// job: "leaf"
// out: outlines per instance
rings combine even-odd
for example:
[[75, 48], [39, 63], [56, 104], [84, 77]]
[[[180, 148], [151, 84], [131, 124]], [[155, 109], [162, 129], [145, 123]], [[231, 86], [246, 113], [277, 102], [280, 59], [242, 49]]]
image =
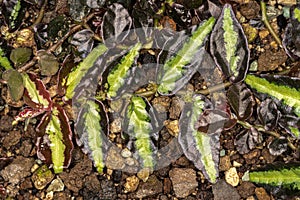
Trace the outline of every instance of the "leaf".
[[94, 42], [93, 37], [94, 33], [90, 30], [89, 29], [85, 29], [80, 31], [76, 33], [75, 33], [71, 41], [71, 44], [76, 46], [77, 47], [77, 51], [81, 54], [82, 58], [88, 57], [86, 56], [91, 52]]
[[59, 64], [56, 58], [53, 54], [49, 53], [48, 52], [44, 50], [41, 50], [37, 52], [38, 57], [38, 61], [41, 72], [41, 74], [47, 76], [51, 76], [56, 74], [59, 68]]
[[235, 137], [234, 144], [236, 146], [237, 150], [240, 154], [245, 154], [249, 152], [251, 150], [255, 148], [257, 144], [261, 143], [263, 140], [262, 135], [254, 128], [252, 128], [248, 130], [244, 130]]
[[235, 16], [231, 6], [227, 3], [223, 8], [221, 15], [218, 20], [215, 26], [211, 35], [210, 42], [210, 50], [217, 65], [223, 72], [226, 77], [230, 77], [231, 81], [236, 82], [240, 82], [244, 79], [249, 67], [250, 52], [249, 52], [247, 40], [242, 28]]
[[110, 70], [108, 75], [107, 76], [107, 96], [109, 99], [114, 98], [120, 96], [120, 91], [125, 85], [125, 87], [131, 84], [129, 79], [134, 75], [134, 71], [136, 67], [132, 66], [136, 63], [137, 58], [139, 55], [139, 51], [142, 47], [141, 43], [137, 43], [136, 45], [131, 48], [127, 54], [123, 57], [119, 63]]
[[179, 142], [186, 157], [194, 163], [197, 168], [203, 172], [205, 176], [210, 182], [215, 183], [219, 175], [218, 169], [219, 155], [219, 140], [220, 132], [218, 132], [207, 134], [203, 132], [198, 131], [197, 123], [200, 116], [207, 107], [210, 107], [210, 103], [206, 100], [204, 96], [200, 95], [194, 95], [192, 101], [185, 104], [180, 118], [179, 123], [180, 130], [178, 138]]
[[[288, 106], [293, 109], [294, 114], [296, 114], [299, 118], [300, 116], [300, 97], [299, 84], [296, 83], [300, 83], [300, 79], [298, 78], [289, 78], [289, 81], [293, 81], [295, 86], [296, 87], [291, 87], [286, 84], [282, 84], [284, 83], [280, 81], [280, 76], [275, 77], [269, 76], [273, 80], [271, 81], [267, 81], [268, 76], [260, 77], [253, 75], [247, 75], [245, 81], [249, 86], [257, 91], [257, 92], [265, 94], [282, 102], [283, 106]], [[276, 78], [278, 80], [275, 82]]]
[[88, 70], [92, 67], [100, 55], [102, 55], [107, 49], [105, 45], [101, 44], [100, 44], [92, 50], [92, 52], [80, 63], [76, 69], [69, 74], [66, 84], [67, 88], [66, 91], [65, 100], [69, 100], [73, 98], [75, 88], [76, 88], [79, 83], [86, 74]]
[[253, 172], [249, 172], [249, 174], [243, 178], [244, 181], [248, 181], [254, 182], [260, 184], [267, 184], [273, 186], [282, 186], [286, 188], [288, 188], [292, 190], [300, 190], [300, 175], [299, 177], [300, 172], [300, 168], [299, 167], [296, 167], [292, 168], [285, 168], [277, 170], [261, 171]]
[[38, 109], [26, 108], [20, 112], [19, 113], [15, 118], [12, 124], [15, 125], [20, 121], [24, 121], [26, 119], [35, 117], [45, 112], [45, 110], [43, 109]]
[[14, 31], [19, 28], [25, 16], [25, 11], [26, 11], [25, 7], [25, 3], [21, 0], [3, 0], [2, 9], [2, 11], [4, 15], [5, 20], [9, 27], [10, 31]]
[[101, 102], [92, 100], [87, 100], [85, 104], [83, 104], [78, 115], [77, 120], [75, 126], [76, 133], [79, 138], [77, 141], [78, 145], [81, 146], [83, 145], [83, 151], [88, 154], [90, 158], [94, 161], [94, 165], [99, 173], [103, 173], [103, 169], [105, 165], [104, 160], [105, 162], [105, 155], [107, 154], [110, 144], [105, 134], [108, 133], [108, 118], [105, 112], [105, 107]]
[[50, 94], [47, 90], [45, 86], [42, 81], [37, 78], [36, 75], [32, 74], [33, 73], [29, 73], [27, 74], [23, 74], [23, 83], [25, 88], [24, 95], [24, 100], [26, 104], [33, 108], [38, 110], [42, 109], [47, 110], [51, 110], [52, 108], [52, 102]]
[[14, 101], [18, 101], [22, 98], [24, 91], [23, 79], [22, 76], [18, 71], [12, 69], [5, 71], [2, 75], [3, 79], [7, 81], [7, 83], [9, 90], [11, 96]]
[[55, 173], [62, 173], [63, 169], [68, 167], [70, 163], [71, 159], [71, 155], [73, 148], [72, 137], [72, 133], [71, 128], [68, 122], [68, 118], [64, 110], [58, 105], [54, 105], [52, 111], [45, 115], [41, 122], [37, 128], [40, 132], [45, 133], [42, 137], [38, 137], [37, 142], [38, 149], [37, 154], [40, 159], [48, 164], [53, 163], [53, 168]]
[[14, 64], [16, 67], [20, 67], [19, 66], [24, 64], [29, 61], [32, 54], [32, 50], [29, 48], [16, 48], [18, 49], [13, 49], [10, 55], [10, 59]]
[[68, 2], [70, 7], [70, 11], [69, 12], [72, 18], [76, 21], [81, 22], [83, 18], [87, 15], [90, 9], [86, 4], [86, 2], [81, 0], [69, 0]]
[[287, 151], [288, 144], [288, 140], [284, 137], [279, 137], [281, 138], [275, 138], [272, 142], [268, 144], [268, 148], [271, 155], [277, 156], [280, 155], [286, 151]]
[[146, 100], [141, 97], [137, 96], [132, 96], [131, 100], [126, 110], [126, 115], [124, 123], [124, 127], [125, 133], [129, 134], [130, 140], [134, 141], [135, 148], [138, 155], [141, 160], [142, 167], [145, 168], [154, 169], [155, 162], [153, 157], [157, 149], [151, 139], [152, 136], [156, 134], [155, 131], [155, 126], [156, 122], [154, 118], [150, 115], [151, 109], [150, 105]]
[[131, 28], [132, 24], [132, 20], [126, 8], [124, 8], [122, 4], [117, 3], [115, 3], [110, 6], [109, 6], [107, 11], [103, 17], [103, 21], [101, 26], [102, 28], [102, 37], [104, 41], [104, 44], [108, 47], [112, 47], [120, 43], [125, 40], [125, 39], [129, 33], [129, 29]]
[[246, 120], [251, 117], [253, 111], [254, 99], [251, 92], [244, 83], [236, 83], [238, 84], [233, 84], [227, 91], [227, 98], [231, 107], [234, 111], [238, 118], [238, 119], [242, 120]]
[[284, 129], [290, 134], [296, 137], [296, 138], [300, 138], [300, 118], [295, 116], [287, 115], [283, 115], [279, 120], [279, 125]]
[[298, 32], [299, 34], [300, 28], [300, 22], [299, 17], [300, 9], [299, 5], [295, 5], [290, 8], [291, 17], [290, 18], [290, 23], [287, 25], [283, 39], [283, 46], [286, 52], [291, 58], [296, 59], [300, 57], [300, 38]]
[[[159, 85], [158, 90], [159, 93], [164, 95], [169, 94], [173, 94], [187, 83], [189, 79], [187, 78], [193, 75], [197, 71], [196, 65], [200, 62], [202, 53], [198, 57], [199, 50], [203, 45], [205, 40], [207, 36], [211, 31], [215, 21], [215, 20], [212, 16], [210, 19], [202, 23], [178, 52], [176, 55], [167, 60], [158, 76], [157, 81]], [[203, 52], [201, 49], [200, 52]]]
[[10, 63], [9, 60], [5, 55], [5, 54], [4, 50], [0, 47], [0, 66], [4, 68], [6, 70], [13, 69], [13, 68]]
[[63, 96], [65, 94], [66, 90], [66, 88], [67, 78], [69, 74], [76, 65], [75, 66], [74, 59], [74, 54], [68, 54], [63, 61], [62, 65], [58, 73], [57, 90], [58, 95]]
[[257, 111], [258, 118], [266, 130], [270, 130], [274, 129], [277, 125], [278, 119], [279, 119], [281, 115], [280, 111], [278, 111], [276, 103], [269, 98], [265, 99], [267, 100], [262, 101], [260, 105], [258, 106]]

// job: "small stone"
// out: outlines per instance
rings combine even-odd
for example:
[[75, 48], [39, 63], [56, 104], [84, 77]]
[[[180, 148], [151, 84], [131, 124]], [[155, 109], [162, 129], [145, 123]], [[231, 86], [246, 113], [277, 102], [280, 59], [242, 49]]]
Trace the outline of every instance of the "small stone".
[[258, 34], [258, 30], [250, 25], [248, 24], [243, 24], [242, 26], [246, 36], [248, 40], [248, 43], [252, 43], [256, 38]]
[[169, 110], [169, 115], [170, 119], [178, 119], [180, 115], [184, 105], [184, 101], [178, 97], [173, 97], [172, 100], [171, 106]]
[[21, 156], [19, 156], [15, 158], [11, 164], [10, 164], [2, 170], [1, 169], [0, 175], [5, 179], [3, 180], [8, 181], [13, 185], [15, 185], [21, 182], [23, 178], [24, 178], [30, 175], [31, 174], [30, 170], [34, 163], [35, 162], [33, 158], [25, 158]]
[[255, 197], [253, 196], [249, 196], [251, 197], [247, 197], [246, 200], [255, 200]]
[[118, 133], [122, 131], [122, 120], [121, 118], [117, 118], [115, 119], [114, 119], [110, 125], [110, 132], [113, 133]]
[[261, 40], [262, 40], [268, 36], [269, 35], [269, 31], [267, 30], [262, 30], [259, 32], [259, 36]]
[[144, 168], [140, 170], [137, 174], [138, 178], [139, 178], [144, 182], [146, 182], [148, 180], [150, 173], [150, 169], [146, 168]]
[[221, 171], [225, 171], [229, 170], [231, 166], [230, 158], [231, 157], [227, 155], [225, 156], [224, 156], [220, 158], [219, 169]]
[[228, 171], [225, 172], [225, 178], [226, 182], [234, 187], [238, 185], [239, 183], [239, 177], [237, 173], [237, 171], [235, 167], [230, 168]]
[[44, 165], [35, 171], [31, 178], [31, 179], [34, 184], [35, 188], [39, 189], [37, 190], [42, 190], [44, 188], [51, 182], [54, 177], [54, 175], [50, 169], [45, 165]]
[[173, 168], [169, 173], [170, 178], [172, 182], [174, 192], [175, 192], [176, 197], [180, 198], [184, 198], [191, 194], [193, 192], [194, 192], [198, 185], [198, 183], [196, 180], [196, 174], [195, 170], [187, 168]]
[[295, 0], [277, 0], [277, 3], [280, 4], [287, 6], [292, 6], [297, 4], [297, 1]]
[[233, 161], [233, 166], [236, 167], [241, 167], [242, 165], [242, 164], [236, 161]]
[[238, 192], [243, 199], [247, 198], [253, 195], [254, 195], [255, 191], [255, 187], [256, 188], [254, 184], [250, 182], [244, 181], [246, 182], [242, 182], [240, 186], [237, 187]]
[[178, 137], [179, 131], [179, 124], [178, 120], [172, 120], [174, 121], [166, 120], [164, 123], [164, 124], [168, 131], [170, 135], [175, 136], [173, 137]]
[[47, 192], [52, 192], [50, 191], [55, 192], [60, 192], [64, 190], [64, 184], [60, 178], [58, 176], [57, 178], [53, 180], [47, 189]]
[[126, 148], [122, 150], [121, 153], [122, 157], [127, 158], [131, 157], [132, 153], [131, 152], [128, 148]]
[[243, 155], [244, 158], [247, 164], [254, 164], [259, 156], [260, 156], [260, 151], [257, 149], [255, 149], [253, 150], [248, 153]]
[[269, 49], [267, 50], [259, 56], [258, 61], [258, 70], [261, 71], [271, 71], [277, 69], [279, 65], [284, 64], [287, 59], [288, 58], [284, 50], [280, 49], [280, 50], [274, 52]]
[[130, 157], [125, 159], [125, 164], [129, 166], [133, 166], [135, 164], [135, 160], [132, 158]]
[[108, 152], [106, 160], [106, 167], [115, 170], [119, 170], [124, 168], [125, 167], [125, 163], [123, 157], [121, 156], [120, 149], [115, 147], [111, 147]]
[[147, 181], [145, 182], [140, 183], [138, 189], [136, 193], [136, 197], [139, 198], [143, 198], [149, 196], [150, 196], [161, 193], [163, 189], [163, 184], [159, 181], [155, 175], [151, 175]]
[[254, 1], [250, 1], [249, 3], [245, 3], [240, 5], [240, 10], [241, 14], [247, 18], [249, 21], [249, 19], [253, 19], [257, 17], [260, 11], [260, 7], [258, 3]]
[[10, 147], [15, 145], [18, 144], [21, 138], [21, 134], [20, 131], [13, 131], [15, 130], [8, 132], [5, 136], [2, 143], [3, 143], [3, 147], [5, 147], [7, 149], [11, 148]]
[[152, 100], [153, 107], [155, 108], [157, 112], [162, 113], [167, 112], [170, 106], [171, 99], [169, 97], [165, 96], [160, 96], [162, 97], [157, 97]]
[[164, 182], [163, 186], [164, 184], [163, 190], [164, 194], [170, 194], [172, 186], [172, 183], [170, 179], [168, 178], [164, 178]]
[[51, 191], [47, 193], [46, 196], [46, 200], [52, 200], [54, 195], [53, 191]]
[[217, 183], [212, 186], [212, 190], [214, 195], [214, 200], [240, 200], [241, 198], [236, 189], [237, 188], [235, 188], [228, 184], [223, 180], [219, 180]]
[[126, 180], [125, 184], [124, 185], [125, 189], [125, 193], [130, 192], [132, 192], [136, 190], [139, 184], [139, 178], [135, 176], [129, 176], [131, 177], [127, 177]]
[[260, 187], [261, 188], [256, 188], [255, 191], [256, 196], [258, 199], [259, 200], [270, 200], [270, 196], [269, 196], [264, 188]]

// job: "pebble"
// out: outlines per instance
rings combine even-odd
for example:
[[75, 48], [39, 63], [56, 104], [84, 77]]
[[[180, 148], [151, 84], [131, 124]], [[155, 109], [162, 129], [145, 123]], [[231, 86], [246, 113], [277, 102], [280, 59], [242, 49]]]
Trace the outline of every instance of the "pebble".
[[262, 30], [258, 33], [261, 40], [262, 40], [268, 36], [269, 35], [269, 31], [265, 29], [263, 30]]
[[242, 26], [246, 36], [248, 40], [248, 43], [252, 43], [256, 38], [258, 34], [258, 30], [250, 25], [248, 24], [243, 24]]
[[11, 131], [5, 135], [5, 136], [2, 143], [3, 143], [3, 147], [5, 147], [7, 149], [11, 148], [10, 147], [15, 145], [18, 144], [21, 138], [21, 134], [20, 131], [13, 131], [15, 130]]
[[136, 190], [139, 184], [139, 178], [135, 176], [129, 176], [131, 177], [127, 177], [126, 180], [125, 185], [124, 183], [125, 193], [132, 192]]
[[133, 166], [135, 164], [135, 160], [132, 158], [130, 157], [125, 159], [125, 164], [129, 166]]
[[194, 192], [198, 185], [198, 183], [196, 179], [197, 178], [195, 170], [188, 168], [173, 168], [169, 173], [170, 178], [172, 182], [174, 192], [175, 192], [176, 197], [180, 198], [184, 198]]
[[64, 190], [64, 184], [60, 178], [58, 176], [57, 178], [53, 180], [47, 189], [47, 192], [52, 192], [50, 191], [55, 192], [60, 192]]
[[123, 169], [125, 166], [124, 158], [121, 156], [120, 151], [119, 149], [115, 147], [111, 147], [108, 152], [108, 154], [106, 160], [106, 167], [111, 169], [118, 170]]
[[256, 188], [255, 191], [256, 196], [258, 199], [259, 200], [270, 200], [270, 196], [269, 196], [264, 188], [260, 187], [261, 188]]
[[122, 120], [121, 118], [117, 118], [115, 119], [114, 119], [110, 125], [110, 132], [113, 133], [117, 133], [122, 131]]
[[229, 170], [231, 166], [230, 158], [231, 157], [227, 155], [220, 158], [219, 166], [219, 170], [221, 171], [225, 171]]
[[6, 181], [10, 181], [8, 182], [14, 185], [15, 185], [21, 182], [23, 178], [24, 178], [30, 175], [31, 174], [30, 170], [34, 163], [35, 162], [33, 158], [26, 158], [21, 156], [17, 156], [13, 161], [13, 162], [2, 170], [1, 170], [0, 174], [4, 179]]
[[126, 148], [122, 150], [121, 153], [122, 157], [127, 158], [131, 157], [132, 153], [131, 152], [128, 148]]
[[253, 195], [254, 195], [255, 191], [255, 187], [256, 188], [254, 184], [250, 182], [246, 181], [245, 181], [243, 182], [242, 182], [240, 186], [237, 187], [238, 192], [243, 199], [245, 199]]
[[43, 165], [34, 172], [31, 178], [32, 181], [36, 189], [41, 190], [44, 188], [53, 180], [54, 176], [54, 175], [51, 170], [46, 166], [48, 165]]
[[284, 63], [287, 59], [288, 58], [284, 50], [281, 49], [275, 52], [269, 49], [268, 49], [258, 57], [258, 70], [261, 71], [271, 71], [276, 69], [280, 65]]
[[236, 167], [241, 167], [242, 165], [242, 164], [236, 161], [233, 161], [233, 166]]
[[138, 178], [142, 180], [144, 182], [146, 182], [148, 180], [150, 173], [150, 169], [146, 168], [144, 168], [140, 170], [137, 174]]
[[241, 198], [236, 189], [230, 185], [228, 184], [223, 180], [219, 180], [217, 183], [212, 186], [212, 190], [214, 195], [214, 200], [240, 200]]
[[179, 124], [178, 120], [172, 120], [174, 121], [168, 120], [167, 119], [164, 123], [164, 124], [168, 131], [170, 135], [175, 136], [173, 137], [178, 137], [179, 131]]
[[297, 1], [295, 0], [277, 0], [277, 3], [280, 4], [287, 6], [292, 6], [297, 4]]
[[139, 198], [143, 198], [149, 196], [150, 196], [161, 193], [163, 189], [163, 184], [159, 181], [155, 175], [151, 175], [147, 181], [145, 182], [141, 182], [139, 185], [138, 189], [136, 193], [136, 197]]
[[231, 168], [225, 172], [225, 178], [226, 182], [234, 187], [238, 185], [239, 183], [239, 177], [237, 173], [237, 171], [235, 167], [233, 167]]

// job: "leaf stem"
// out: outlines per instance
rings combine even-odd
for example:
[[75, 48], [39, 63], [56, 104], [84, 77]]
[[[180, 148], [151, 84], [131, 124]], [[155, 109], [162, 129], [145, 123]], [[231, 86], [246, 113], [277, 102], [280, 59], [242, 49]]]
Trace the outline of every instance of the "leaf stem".
[[220, 83], [222, 84], [215, 85], [206, 89], [200, 90], [195, 92], [198, 94], [208, 95], [208, 94], [216, 92], [226, 88], [232, 85], [232, 83], [230, 82], [226, 82], [224, 83]]
[[[273, 136], [277, 138], [281, 137], [282, 136], [278, 133], [274, 131], [271, 131], [265, 130], [265, 128], [259, 125], [253, 125], [247, 122], [243, 121], [237, 120], [237, 123], [241, 125], [245, 128], [248, 129], [252, 128], [252, 127], [256, 129], [257, 131], [266, 133]], [[295, 151], [298, 149], [291, 143], [289, 138], [287, 138], [288, 140], [288, 146], [294, 151]]]
[[262, 0], [260, 2], [260, 3], [262, 14], [262, 20], [266, 27], [273, 37], [280, 47], [282, 48], [282, 43], [280, 39], [270, 24], [268, 20], [266, 8], [266, 3]]
[[46, 6], [48, 2], [48, 0], [45, 0], [41, 8], [37, 18], [33, 24], [32, 23], [31, 28], [33, 28], [33, 27], [41, 22], [44, 16]]

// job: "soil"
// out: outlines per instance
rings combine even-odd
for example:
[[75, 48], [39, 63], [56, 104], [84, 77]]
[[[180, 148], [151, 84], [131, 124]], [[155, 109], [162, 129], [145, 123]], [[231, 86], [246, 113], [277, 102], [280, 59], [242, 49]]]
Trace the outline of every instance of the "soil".
[[[36, 143], [37, 139], [36, 127], [41, 117], [35, 118], [17, 125], [11, 125], [14, 119], [20, 111], [23, 104], [21, 99], [19, 106], [13, 105], [6, 92], [7, 88], [6, 84], [0, 83], [0, 131], [0, 199], [34, 200], [39, 199], [76, 199], [80, 200], [97, 199], [156, 199], [165, 200], [170, 199], [207, 200], [211, 199], [220, 200], [256, 199], [260, 200], [277, 199], [296, 199], [300, 198], [296, 193], [275, 192], [279, 188], [260, 185], [249, 182], [242, 181], [243, 175], [249, 170], [259, 169], [278, 162], [299, 162], [299, 151], [293, 151], [289, 149], [281, 155], [275, 156], [269, 153], [268, 145], [275, 137], [263, 133], [263, 141], [261, 145], [244, 154], [238, 152], [234, 143], [234, 139], [240, 132], [240, 125], [222, 132], [220, 140], [220, 152], [222, 152], [219, 165], [219, 179], [216, 184], [212, 184], [205, 179], [203, 173], [196, 168], [184, 155], [175, 160], [171, 164], [153, 172], [142, 172], [136, 173], [136, 169], [130, 168], [134, 161], [131, 155], [120, 148], [116, 149], [110, 149], [103, 175], [98, 173], [89, 157], [83, 153], [79, 147], [75, 145], [70, 166], [59, 174], [54, 174], [53, 169], [38, 159]], [[258, 66], [257, 70], [261, 72], [282, 71], [288, 66], [298, 66], [292, 72], [299, 76], [299, 63], [291, 60], [279, 46], [274, 44], [274, 40], [265, 28], [261, 28], [255, 34], [253, 41], [249, 46], [251, 53], [251, 59], [257, 61]], [[177, 97], [158, 96], [152, 99], [151, 104], [161, 113], [167, 113], [169, 119], [164, 122], [164, 127], [160, 132], [160, 138], [158, 142], [161, 147], [166, 146], [170, 141], [178, 136], [178, 122], [184, 103]], [[248, 24], [250, 19], [260, 19], [260, 5], [255, 1], [233, 0], [236, 9], [241, 20], [245, 21], [243, 25]], [[48, 1], [48, 9], [53, 11], [46, 12], [43, 22], [49, 22], [52, 16], [68, 13], [67, 1]], [[116, 118], [110, 125], [111, 133], [110, 137], [122, 144], [120, 133], [120, 120]], [[203, 88], [201, 77], [196, 75], [189, 83], [191, 88]], [[52, 78], [47, 84], [52, 86], [56, 79]], [[275, 6], [278, 11], [278, 4], [272, 4], [271, 0], [269, 4]], [[298, 141], [294, 140], [293, 144], [298, 147]], [[37, 10], [28, 10], [29, 15]], [[283, 33], [285, 29], [281, 29], [279, 34]], [[127, 171], [119, 170], [128, 167]], [[171, 27], [176, 28], [176, 23]], [[73, 138], [74, 145], [77, 142]], [[281, 8], [285, 4], [280, 4]], [[276, 21], [275, 17], [272, 22]], [[216, 76], [215, 72], [212, 76]]]

